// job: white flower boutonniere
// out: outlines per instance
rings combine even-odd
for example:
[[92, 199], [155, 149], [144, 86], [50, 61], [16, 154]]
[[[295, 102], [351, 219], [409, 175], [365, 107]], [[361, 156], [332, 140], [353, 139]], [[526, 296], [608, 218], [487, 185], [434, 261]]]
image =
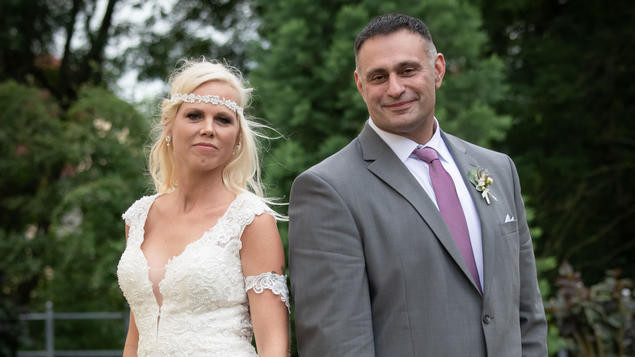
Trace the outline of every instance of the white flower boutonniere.
[[494, 182], [493, 178], [489, 176], [488, 171], [479, 167], [478, 169], [472, 170], [468, 172], [468, 178], [470, 182], [474, 185], [477, 191], [481, 192], [481, 196], [484, 198], [488, 205], [491, 204], [490, 197], [495, 200], [497, 200], [495, 196], [490, 192], [490, 187]]

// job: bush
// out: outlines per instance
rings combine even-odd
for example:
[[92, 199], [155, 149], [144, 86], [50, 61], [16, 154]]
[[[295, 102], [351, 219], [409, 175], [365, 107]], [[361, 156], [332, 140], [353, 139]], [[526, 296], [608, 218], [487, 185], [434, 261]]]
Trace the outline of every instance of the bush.
[[633, 341], [635, 337], [635, 330], [632, 325], [635, 305], [632, 299], [633, 288], [631, 279], [620, 278], [620, 270], [608, 270], [605, 279], [589, 288], [584, 285], [579, 272], [574, 271], [573, 267], [565, 261], [560, 266], [556, 283], [557, 291], [556, 296], [548, 300], [545, 305], [546, 311], [555, 322], [561, 338], [566, 342], [564, 349], [572, 355], [584, 357], [634, 356], [635, 352]]

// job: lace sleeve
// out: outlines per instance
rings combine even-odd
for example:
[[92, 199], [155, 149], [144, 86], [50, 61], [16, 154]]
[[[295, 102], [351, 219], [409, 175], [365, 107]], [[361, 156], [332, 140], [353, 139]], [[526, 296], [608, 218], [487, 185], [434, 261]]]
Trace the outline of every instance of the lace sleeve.
[[126, 225], [130, 227], [134, 224], [140, 221], [144, 221], [150, 207], [159, 194], [155, 194], [150, 196], [144, 196], [133, 203], [122, 215], [122, 219], [124, 220]]
[[274, 294], [279, 295], [281, 299], [289, 310], [289, 294], [286, 282], [286, 276], [278, 274], [274, 272], [265, 272], [267, 273], [262, 273], [256, 276], [249, 276], [245, 277], [245, 290], [246, 292], [252, 289], [256, 293], [260, 294], [264, 292], [265, 288], [271, 290]]

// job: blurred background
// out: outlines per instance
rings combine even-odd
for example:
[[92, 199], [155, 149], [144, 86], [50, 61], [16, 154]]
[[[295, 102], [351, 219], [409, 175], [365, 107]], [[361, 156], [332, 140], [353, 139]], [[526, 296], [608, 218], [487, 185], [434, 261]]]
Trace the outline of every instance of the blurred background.
[[[421, 18], [428, 25], [438, 50], [445, 55], [448, 70], [437, 100], [436, 115], [445, 131], [510, 155], [518, 167], [538, 262], [540, 284], [549, 320], [549, 353], [560, 356], [635, 356], [631, 281], [635, 272], [635, 5], [626, 0], [420, 0], [416, 1], [248, 0], [0, 0], [0, 356], [14, 356], [19, 351], [47, 350], [45, 320], [26, 318], [46, 310], [65, 313], [128, 312], [116, 281], [116, 266], [126, 241], [121, 213], [141, 195], [153, 193], [145, 162], [151, 123], [157, 118], [159, 101], [167, 94], [166, 77], [184, 57], [222, 58], [242, 70], [256, 91], [251, 113], [285, 136], [265, 143], [262, 155], [267, 194], [286, 201], [294, 176], [344, 146], [357, 135], [367, 117], [366, 107], [354, 86], [353, 38], [373, 16], [394, 11]], [[59, 319], [54, 320], [54, 350], [122, 350], [126, 319]], [[286, 224], [279, 225], [286, 246]]]

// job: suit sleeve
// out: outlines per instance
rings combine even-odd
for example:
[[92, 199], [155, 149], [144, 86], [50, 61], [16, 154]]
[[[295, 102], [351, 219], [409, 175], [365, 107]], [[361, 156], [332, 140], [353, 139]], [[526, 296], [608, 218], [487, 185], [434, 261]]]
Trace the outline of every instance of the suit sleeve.
[[538, 285], [535, 259], [532, 240], [530, 236], [529, 229], [527, 222], [525, 209], [521, 194], [519, 179], [516, 168], [512, 160], [508, 158], [512, 173], [514, 188], [514, 196], [515, 208], [518, 215], [520, 244], [519, 255], [520, 283], [520, 301], [519, 312], [521, 333], [522, 351], [522, 356], [538, 356], [543, 357], [548, 355], [546, 342], [547, 330], [547, 324], [541, 295]]
[[295, 180], [290, 194], [289, 259], [291, 287], [295, 301], [295, 323], [299, 354], [304, 357], [343, 356], [374, 356], [373, 333], [369, 292], [362, 241], [350, 210], [342, 198], [331, 185], [314, 173], [305, 172]]

